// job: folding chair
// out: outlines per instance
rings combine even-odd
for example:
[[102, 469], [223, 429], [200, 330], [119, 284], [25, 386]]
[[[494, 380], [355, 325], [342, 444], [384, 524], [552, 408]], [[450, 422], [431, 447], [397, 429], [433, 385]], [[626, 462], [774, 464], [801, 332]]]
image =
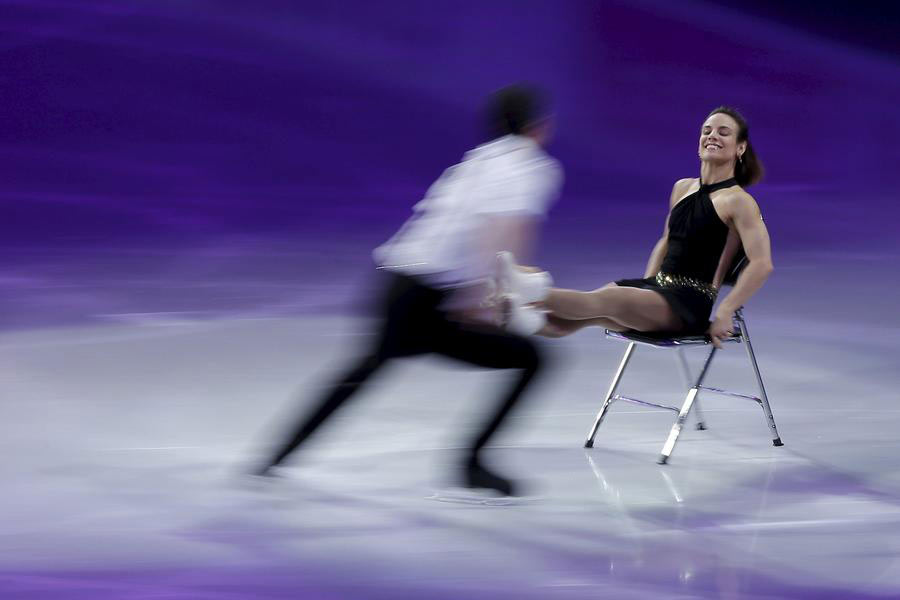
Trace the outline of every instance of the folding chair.
[[[605, 330], [608, 338], [629, 342], [585, 443], [585, 448], [592, 448], [597, 431], [613, 403], [620, 400], [632, 403], [674, 411], [678, 414], [665, 442], [657, 463], [666, 464], [692, 409], [697, 413], [697, 430], [706, 429], [698, 401], [700, 390], [754, 401], [761, 406], [771, 433], [774, 447], [783, 445], [777, 430], [751, 343], [742, 307], [735, 312], [733, 336], [722, 341], [729, 343], [744, 343], [759, 388], [759, 396], [746, 395], [703, 385], [717, 350], [708, 335], [673, 336], [666, 334], [643, 333], [634, 331], [620, 332]], [[681, 407], [659, 404], [625, 396], [616, 392], [637, 344], [658, 348], [675, 349], [680, 366], [688, 391]], [[682, 349], [686, 347], [711, 345], [700, 372], [696, 377], [692, 377]], [[732, 286], [747, 262], [744, 252], [739, 252], [723, 284]]]

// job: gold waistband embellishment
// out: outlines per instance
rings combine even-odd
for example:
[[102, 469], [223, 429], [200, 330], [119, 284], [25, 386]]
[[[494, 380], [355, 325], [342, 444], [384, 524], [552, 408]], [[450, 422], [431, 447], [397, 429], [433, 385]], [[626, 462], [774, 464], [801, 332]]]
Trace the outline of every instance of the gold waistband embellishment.
[[700, 292], [715, 302], [718, 291], [712, 284], [700, 281], [694, 278], [678, 275], [659, 272], [655, 278], [656, 283], [661, 287], [688, 287]]

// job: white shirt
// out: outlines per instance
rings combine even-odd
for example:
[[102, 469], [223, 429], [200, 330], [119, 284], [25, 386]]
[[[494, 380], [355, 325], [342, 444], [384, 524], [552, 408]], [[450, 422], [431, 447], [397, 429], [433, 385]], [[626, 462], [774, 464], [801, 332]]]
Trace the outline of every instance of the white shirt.
[[507, 135], [477, 147], [464, 155], [462, 162], [447, 169], [428, 190], [424, 198], [414, 206], [414, 214], [392, 238], [374, 251], [374, 258], [380, 268], [420, 277], [437, 287], [464, 285], [481, 281], [491, 273], [492, 265], [479, 251], [479, 236], [489, 234], [483, 230], [491, 216], [524, 215], [543, 217], [557, 197], [562, 181], [562, 169], [557, 161], [545, 153], [535, 141], [525, 136]]

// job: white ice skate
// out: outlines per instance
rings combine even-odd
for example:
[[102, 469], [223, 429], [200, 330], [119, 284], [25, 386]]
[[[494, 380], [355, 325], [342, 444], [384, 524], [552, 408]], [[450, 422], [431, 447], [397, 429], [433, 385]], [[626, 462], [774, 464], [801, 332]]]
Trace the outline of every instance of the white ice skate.
[[525, 305], [520, 296], [509, 292], [500, 298], [501, 321], [500, 326], [507, 331], [524, 336], [534, 335], [544, 327], [547, 321], [547, 317], [545, 312], [533, 306]]
[[552, 278], [548, 272], [542, 271], [533, 273], [522, 271], [516, 264], [514, 255], [506, 250], [497, 254], [498, 263], [497, 268], [497, 282], [500, 294], [514, 294], [519, 297], [523, 305], [541, 301], [546, 298], [553, 283]]

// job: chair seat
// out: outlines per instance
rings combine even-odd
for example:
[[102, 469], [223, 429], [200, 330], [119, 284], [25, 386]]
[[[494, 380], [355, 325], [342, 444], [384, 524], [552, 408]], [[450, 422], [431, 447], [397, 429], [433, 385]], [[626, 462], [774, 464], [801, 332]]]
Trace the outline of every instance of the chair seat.
[[[687, 345], [707, 345], [713, 343], [707, 334], [682, 335], [669, 332], [640, 332], [631, 330], [623, 332], [619, 332], [606, 330], [606, 336], [610, 338], [633, 342], [659, 347], [667, 347]], [[726, 342], [741, 342], [741, 337], [740, 332], [736, 331], [729, 337], [722, 341]]]

